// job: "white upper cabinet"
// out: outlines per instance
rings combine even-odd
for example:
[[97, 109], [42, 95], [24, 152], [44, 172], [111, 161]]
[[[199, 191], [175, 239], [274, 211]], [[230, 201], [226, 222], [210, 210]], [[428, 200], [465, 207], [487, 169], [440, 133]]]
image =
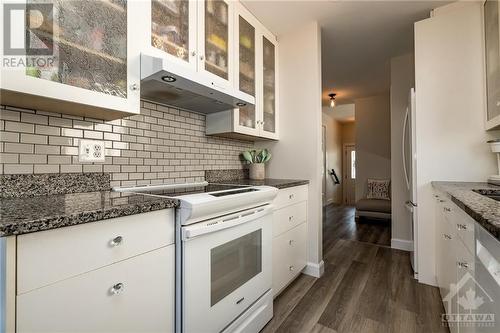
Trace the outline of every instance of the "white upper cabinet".
[[199, 71], [203, 73], [209, 77], [217, 88], [223, 88], [232, 86], [233, 82], [234, 52], [233, 35], [234, 31], [233, 10], [234, 1], [212, 0], [206, 0], [202, 1], [198, 1], [198, 37]]
[[245, 7], [238, 2], [234, 2], [234, 51], [235, 57], [234, 85], [241, 93], [255, 97], [255, 105], [249, 105], [236, 109], [207, 115], [207, 134], [227, 137], [257, 140], [262, 139], [271, 139], [275, 140], [279, 139], [278, 126], [279, 107], [278, 100], [278, 74], [277, 70], [278, 48], [276, 37], [269, 32]]
[[484, 30], [486, 71], [485, 75], [486, 85], [486, 130], [500, 127], [500, 22], [500, 3], [495, 0], [488, 0], [484, 2], [483, 14], [484, 12]]
[[256, 105], [250, 105], [234, 110], [234, 122], [235, 132], [252, 136], [258, 136], [259, 132], [257, 111], [260, 100], [260, 94], [258, 94], [257, 75], [262, 74], [257, 72], [257, 52], [261, 45], [257, 46], [257, 33], [256, 28], [259, 24], [257, 20], [242, 6], [237, 6], [235, 13], [235, 41], [238, 47], [235, 48], [236, 60], [235, 82], [237, 89], [256, 98]]
[[277, 46], [275, 37], [273, 35], [264, 33], [262, 36], [262, 70], [263, 74], [262, 83], [261, 118], [260, 122], [261, 126], [261, 136], [265, 138], [274, 139], [278, 139], [278, 119], [277, 78]]
[[159, 50], [153, 55], [162, 57], [163, 56], [173, 63], [196, 70], [198, 59], [196, 55], [197, 47], [197, 1], [171, 0], [172, 1], [159, 0], [153, 0], [151, 1], [144, 1], [146, 9], [146, 17], [151, 18], [146, 25], [151, 25], [146, 28], [151, 37], [146, 39], [155, 50]]
[[77, 114], [108, 119], [121, 117], [127, 114], [140, 112], [140, 52], [137, 41], [136, 27], [140, 22], [135, 21], [134, 13], [141, 2], [127, 1], [49, 1], [43, 4], [29, 0], [15, 2], [23, 8], [16, 12], [26, 13], [26, 25], [21, 18], [16, 19], [15, 10], [9, 10], [5, 5], [0, 9], [2, 18], [7, 14], [11, 21], [10, 28], [15, 30], [17, 21], [17, 38], [0, 46], [2, 54], [9, 55], [8, 58], [17, 62], [22, 61], [27, 66], [3, 66], [1, 72], [1, 85], [2, 103], [17, 106], [43, 110]]

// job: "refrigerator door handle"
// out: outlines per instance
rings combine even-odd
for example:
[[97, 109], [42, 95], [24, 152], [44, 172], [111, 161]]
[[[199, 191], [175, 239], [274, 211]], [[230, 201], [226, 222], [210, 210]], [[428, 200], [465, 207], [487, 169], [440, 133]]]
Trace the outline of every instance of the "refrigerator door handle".
[[407, 165], [406, 164], [406, 153], [405, 140], [408, 123], [409, 113], [408, 106], [406, 109], [403, 127], [402, 146], [402, 150], [403, 168], [405, 177], [406, 185], [407, 183], [407, 188], [410, 189], [410, 182]]

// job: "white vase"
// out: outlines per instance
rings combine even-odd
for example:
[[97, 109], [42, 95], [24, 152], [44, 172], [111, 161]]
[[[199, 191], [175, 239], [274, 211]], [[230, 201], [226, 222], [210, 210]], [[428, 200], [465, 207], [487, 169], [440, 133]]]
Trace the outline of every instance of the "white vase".
[[255, 180], [264, 180], [265, 178], [265, 164], [263, 163], [252, 163], [254, 164], [250, 164], [249, 171], [249, 175], [250, 179]]

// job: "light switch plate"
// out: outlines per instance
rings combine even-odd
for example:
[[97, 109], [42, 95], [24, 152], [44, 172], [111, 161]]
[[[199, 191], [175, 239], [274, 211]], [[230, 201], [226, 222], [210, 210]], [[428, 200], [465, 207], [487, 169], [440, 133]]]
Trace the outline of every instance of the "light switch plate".
[[105, 162], [105, 146], [104, 141], [86, 140], [79, 140], [79, 162]]

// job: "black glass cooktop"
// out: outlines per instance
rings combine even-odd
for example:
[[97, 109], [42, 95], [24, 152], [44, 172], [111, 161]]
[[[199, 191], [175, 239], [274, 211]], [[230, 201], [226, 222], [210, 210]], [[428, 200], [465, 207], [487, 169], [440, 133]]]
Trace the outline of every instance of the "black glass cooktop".
[[257, 190], [248, 185], [242, 185], [220, 184], [208, 184], [207, 186], [203, 186], [190, 188], [186, 189], [178, 189], [174, 190], [170, 189], [163, 189], [159, 188], [153, 189], [147, 189], [138, 192], [133, 191], [138, 194], [143, 194], [161, 196], [165, 196], [172, 197], [191, 194], [213, 192], [223, 191], [225, 192], [213, 193], [211, 195], [218, 197], [230, 195], [235, 194], [257, 191]]

